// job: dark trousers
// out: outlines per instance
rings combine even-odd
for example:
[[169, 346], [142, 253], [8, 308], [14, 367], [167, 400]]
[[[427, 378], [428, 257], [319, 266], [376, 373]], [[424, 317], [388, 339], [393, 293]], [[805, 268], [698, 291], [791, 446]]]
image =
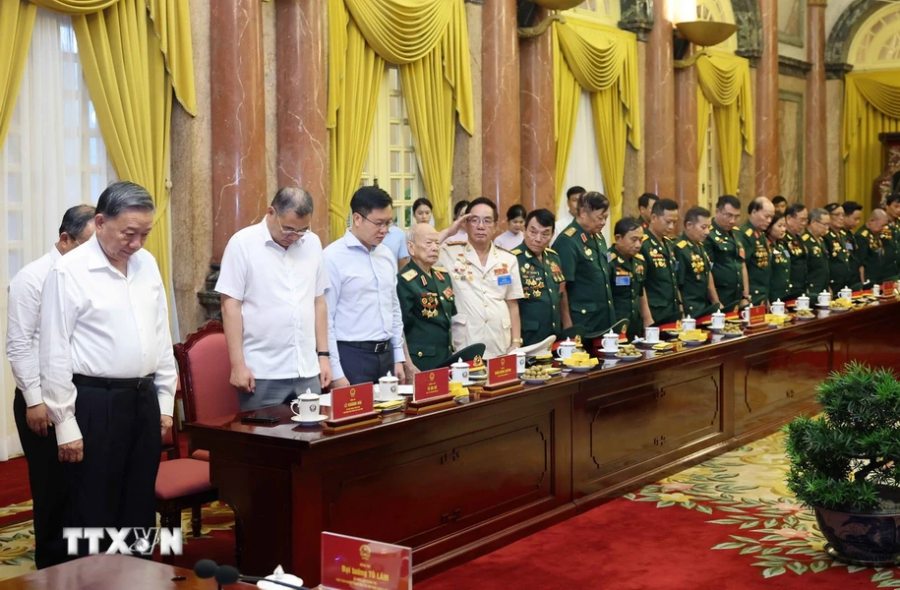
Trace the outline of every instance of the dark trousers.
[[379, 378], [394, 370], [393, 351], [389, 341], [386, 346], [386, 350], [375, 352], [375, 346], [362, 346], [362, 343], [355, 343], [338, 341], [338, 350], [340, 358], [340, 364], [346, 378], [350, 384], [369, 382], [377, 383]]
[[19, 436], [28, 466], [28, 474], [33, 502], [33, 520], [35, 535], [35, 565], [39, 569], [61, 563], [66, 560], [66, 545], [62, 537], [63, 516], [67, 496], [63, 469], [58, 460], [57, 442], [54, 429], [50, 428], [46, 437], [36, 434], [26, 425], [26, 404], [20, 390], [16, 388], [14, 400], [14, 415]]
[[[77, 392], [75, 415], [85, 443], [83, 462], [64, 464], [71, 496], [63, 525], [70, 527], [155, 527], [155, 484], [161, 453], [160, 411], [155, 384], [148, 378], [138, 386], [123, 387], [114, 384], [100, 385], [79, 383], [79, 376], [74, 376]], [[87, 543], [79, 543], [79, 555], [87, 554]], [[110, 544], [107, 537], [100, 547]]]

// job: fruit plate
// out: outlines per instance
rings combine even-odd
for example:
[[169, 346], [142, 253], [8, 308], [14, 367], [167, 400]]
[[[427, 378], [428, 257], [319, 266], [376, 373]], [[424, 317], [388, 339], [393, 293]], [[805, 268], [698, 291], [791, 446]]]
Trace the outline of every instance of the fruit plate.
[[546, 384], [549, 380], [549, 378], [523, 378], [524, 383], [530, 385], [539, 385]]
[[618, 354], [613, 357], [618, 360], [625, 361], [635, 361], [640, 359], [644, 356], [641, 352], [637, 354], [629, 355], [622, 355]]

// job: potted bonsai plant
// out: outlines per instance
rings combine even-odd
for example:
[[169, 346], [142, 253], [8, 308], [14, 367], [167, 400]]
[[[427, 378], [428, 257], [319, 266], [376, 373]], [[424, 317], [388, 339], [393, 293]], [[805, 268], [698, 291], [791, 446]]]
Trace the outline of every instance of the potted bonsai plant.
[[840, 372], [833, 372], [818, 388], [818, 398], [824, 413], [816, 418], [798, 417], [787, 426], [787, 452], [790, 463], [788, 486], [802, 503], [814, 509], [820, 529], [828, 542], [827, 550], [834, 557], [846, 562], [863, 565], [893, 565], [900, 561], [900, 383], [890, 370], [872, 368], [857, 362], [851, 362]]

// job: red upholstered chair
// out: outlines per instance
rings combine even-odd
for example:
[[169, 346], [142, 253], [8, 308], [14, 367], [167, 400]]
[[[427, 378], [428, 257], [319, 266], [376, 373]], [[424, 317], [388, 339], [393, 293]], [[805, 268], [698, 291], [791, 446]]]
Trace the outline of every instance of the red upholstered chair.
[[[191, 529], [193, 537], [199, 537], [201, 530], [201, 505], [213, 501], [218, 497], [217, 491], [210, 483], [209, 462], [190, 458], [179, 458], [180, 450], [177, 427], [172, 427], [166, 437], [174, 450], [175, 458], [161, 461], [158, 472], [155, 486], [157, 510], [160, 514], [162, 527], [171, 528], [180, 527], [182, 510], [190, 507], [192, 512]], [[164, 440], [164, 447], [168, 443]]]
[[[226, 342], [221, 322], [210, 321], [173, 348], [178, 365], [186, 422], [203, 422], [240, 413], [238, 397], [233, 386], [229, 384], [230, 366]], [[204, 449], [196, 449], [191, 442], [189, 449], [192, 458], [208, 460], [208, 451]]]

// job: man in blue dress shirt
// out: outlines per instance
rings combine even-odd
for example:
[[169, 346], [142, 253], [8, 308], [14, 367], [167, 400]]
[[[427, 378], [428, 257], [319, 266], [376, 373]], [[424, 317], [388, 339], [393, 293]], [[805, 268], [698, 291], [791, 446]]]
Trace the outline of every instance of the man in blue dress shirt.
[[350, 202], [352, 214], [351, 225], [343, 237], [335, 241], [324, 250], [324, 259], [328, 282], [326, 297], [329, 319], [329, 348], [334, 387], [365, 382], [375, 382], [390, 371], [402, 381], [404, 380], [403, 323], [396, 289], [397, 277], [397, 261], [393, 253], [382, 243], [392, 223], [392, 198], [382, 189], [375, 186], [366, 186], [357, 190]]

